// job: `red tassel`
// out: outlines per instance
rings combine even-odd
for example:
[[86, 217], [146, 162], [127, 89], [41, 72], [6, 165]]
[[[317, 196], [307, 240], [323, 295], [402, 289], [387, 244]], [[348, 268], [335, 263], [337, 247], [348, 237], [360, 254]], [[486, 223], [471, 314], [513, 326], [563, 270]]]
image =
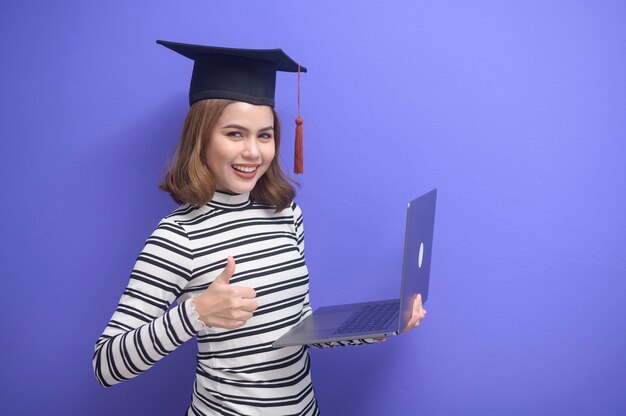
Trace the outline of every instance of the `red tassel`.
[[297, 117], [295, 121], [296, 123], [295, 143], [294, 156], [294, 173], [298, 174], [302, 174], [304, 172], [303, 159], [303, 120], [301, 117]]
[[303, 161], [303, 119], [300, 115], [300, 65], [298, 65], [298, 115], [295, 121], [296, 123], [295, 145], [294, 154], [294, 174], [302, 174], [304, 170]]

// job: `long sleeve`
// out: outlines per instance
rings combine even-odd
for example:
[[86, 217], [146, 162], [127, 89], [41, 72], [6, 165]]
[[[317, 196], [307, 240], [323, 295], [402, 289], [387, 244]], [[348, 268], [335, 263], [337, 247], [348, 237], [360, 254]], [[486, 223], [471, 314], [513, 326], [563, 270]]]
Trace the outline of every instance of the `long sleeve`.
[[[301, 257], [304, 262], [305, 260], [305, 252], [304, 231], [304, 227], [303, 214], [301, 208], [296, 204], [292, 202], [293, 218], [293, 222], [295, 230], [296, 240], [299, 252]], [[307, 283], [307, 289], [305, 297], [303, 304], [303, 309], [301, 315], [301, 320], [305, 318], [312, 313], [312, 310], [309, 299], [309, 288]]]
[[[273, 342], [291, 325], [299, 320], [308, 286], [308, 273], [297, 243], [295, 226], [291, 206], [277, 213], [275, 207], [250, 200], [248, 194], [229, 194], [216, 191], [211, 201], [201, 206], [182, 205], [163, 220], [148, 240], [135, 265], [127, 287], [113, 316], [96, 345], [93, 360], [95, 374], [103, 385], [108, 386], [131, 378], [148, 369], [163, 357], [191, 338], [198, 348], [195, 380], [187, 413], [197, 415], [222, 413], [231, 415], [272, 414], [319, 415], [310, 375], [310, 360], [305, 348], [272, 348]], [[205, 291], [222, 271], [229, 255], [236, 259], [236, 270], [230, 281], [233, 286], [251, 287], [256, 291], [258, 307], [244, 326], [235, 329], [205, 328], [193, 309], [192, 297]]]
[[168, 310], [170, 306], [180, 294], [190, 279], [193, 271], [193, 257], [188, 237], [183, 228], [171, 221], [163, 220], [148, 239], [134, 266], [129, 282], [111, 319], [100, 338], [96, 342], [93, 360], [94, 373], [101, 384], [107, 387], [133, 377], [148, 369], [158, 361], [195, 335], [202, 327], [190, 299]]
[[[294, 203], [292, 207], [293, 209], [294, 226], [295, 226], [297, 242], [300, 253], [303, 259], [305, 258], [304, 227], [303, 215], [300, 207]], [[356, 339], [354, 340], [340, 341], [323, 343], [309, 344], [308, 347], [321, 348], [331, 348], [339, 346], [345, 346], [369, 344], [376, 343], [380, 341], [376, 339]], [[304, 319], [312, 313], [312, 309], [309, 298], [309, 291], [307, 287], [307, 291], [304, 302], [304, 305], [301, 316], [301, 320]]]

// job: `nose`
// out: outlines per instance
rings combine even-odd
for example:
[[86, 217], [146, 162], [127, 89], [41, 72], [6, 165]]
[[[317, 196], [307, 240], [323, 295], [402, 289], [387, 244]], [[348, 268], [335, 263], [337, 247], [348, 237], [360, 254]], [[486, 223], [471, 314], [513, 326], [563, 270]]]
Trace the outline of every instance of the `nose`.
[[248, 160], [252, 161], [256, 161], [260, 157], [260, 153], [257, 141], [255, 138], [247, 138], [244, 142], [244, 147], [242, 153], [242, 157]]

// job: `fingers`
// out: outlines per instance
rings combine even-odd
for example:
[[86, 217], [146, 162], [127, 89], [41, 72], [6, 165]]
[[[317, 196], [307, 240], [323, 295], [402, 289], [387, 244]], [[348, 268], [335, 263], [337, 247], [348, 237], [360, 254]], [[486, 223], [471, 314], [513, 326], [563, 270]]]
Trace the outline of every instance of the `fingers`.
[[252, 299], [243, 299], [242, 305], [241, 305], [240, 309], [243, 311], [250, 312], [250, 313], [257, 309], [258, 305], [256, 301]]
[[423, 307], [421, 294], [417, 294], [413, 299], [413, 304], [411, 316], [406, 326], [403, 331], [404, 332], [419, 326], [421, 320], [425, 318], [426, 311]]
[[254, 310], [257, 308], [257, 302], [251, 299], [245, 300], [243, 299], [236, 302], [236, 305], [229, 309], [225, 309], [221, 312], [223, 324], [218, 326], [228, 329], [233, 329], [238, 328], [246, 324], [246, 322], [252, 318]]
[[418, 293], [416, 297], [415, 296], [414, 305], [414, 310], [423, 308], [422, 307], [422, 299], [421, 294]]
[[257, 296], [255, 290], [249, 287], [237, 286], [232, 286], [233, 290], [233, 296], [239, 297], [243, 299], [253, 299]]
[[215, 281], [224, 284], [229, 284], [230, 280], [230, 279], [233, 275], [236, 267], [234, 259], [231, 255], [227, 259], [227, 263], [224, 269], [215, 279]]
[[230, 281], [235, 272], [236, 265], [233, 256], [228, 256], [226, 265], [220, 274], [216, 277], [203, 294], [198, 297], [195, 302], [196, 308], [202, 320], [209, 326], [230, 329], [238, 328], [246, 324], [247, 321], [253, 317], [253, 313], [258, 307], [255, 290], [249, 287], [239, 286], [237, 284], [231, 285]]
[[237, 310], [239, 311], [234, 311], [230, 320], [233, 324], [236, 324], [241, 323], [242, 325], [246, 323], [250, 318], [252, 318], [253, 314], [254, 313], [242, 310]]
[[[215, 278], [214, 282], [216, 281], [223, 284], [229, 284], [231, 279], [235, 272], [236, 266], [234, 258], [230, 255], [227, 259], [227, 263], [223, 271]], [[251, 299], [256, 297], [256, 293], [253, 288], [234, 286], [233, 289], [233, 297], [240, 297], [246, 299]]]

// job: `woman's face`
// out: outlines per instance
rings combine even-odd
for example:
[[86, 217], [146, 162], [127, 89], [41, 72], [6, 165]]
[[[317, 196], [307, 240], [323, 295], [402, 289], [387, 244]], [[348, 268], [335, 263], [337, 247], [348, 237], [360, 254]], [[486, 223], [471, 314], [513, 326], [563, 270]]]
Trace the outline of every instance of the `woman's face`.
[[215, 178], [217, 190], [226, 191], [234, 193], [244, 193], [252, 191], [260, 177], [266, 172], [275, 155], [274, 128], [274, 119], [271, 107], [240, 102], [235, 102], [226, 106], [210, 136], [205, 156], [210, 170]]

